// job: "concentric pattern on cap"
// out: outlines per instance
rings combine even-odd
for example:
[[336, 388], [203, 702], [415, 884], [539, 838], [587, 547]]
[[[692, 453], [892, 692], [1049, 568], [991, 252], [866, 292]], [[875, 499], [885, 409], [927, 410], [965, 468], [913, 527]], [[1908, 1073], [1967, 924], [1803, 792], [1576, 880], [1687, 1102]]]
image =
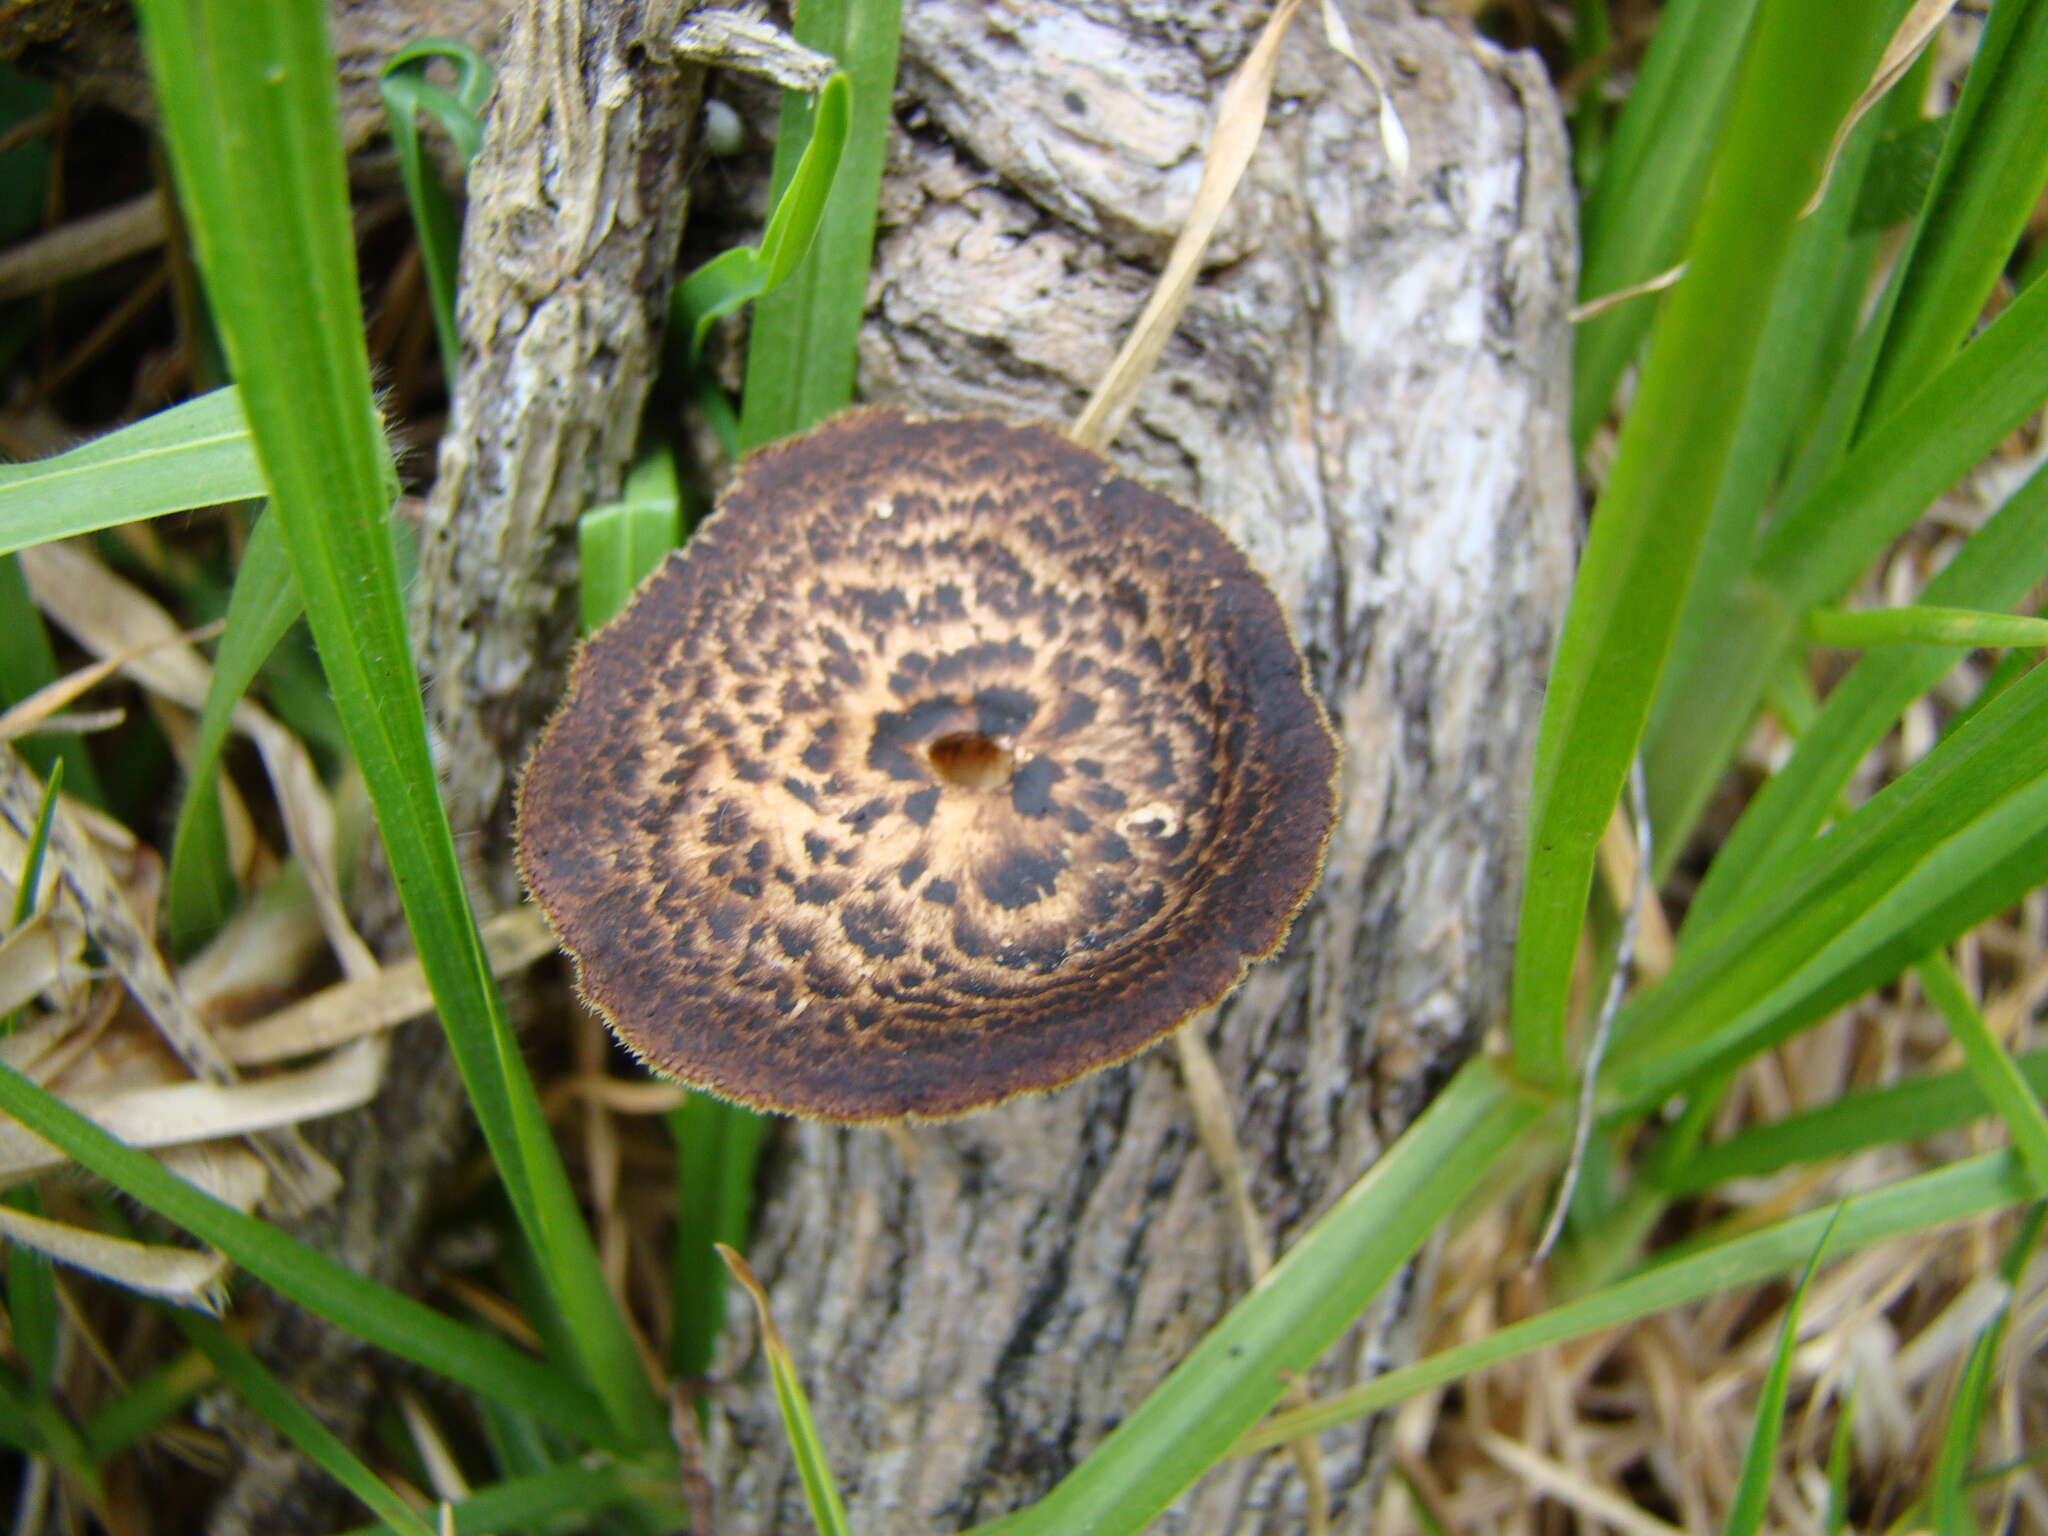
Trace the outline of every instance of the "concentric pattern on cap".
[[1133, 1054], [1232, 987], [1248, 961], [1276, 949], [1316, 877], [1333, 818], [1336, 748], [1272, 592], [1218, 529], [1051, 432], [979, 419], [921, 421], [865, 409], [754, 456], [713, 516], [580, 654], [567, 698], [527, 764], [517, 808], [523, 873], [578, 966], [582, 992], [655, 1070], [753, 1106], [838, 1120], [949, 1116], [1061, 1084]]

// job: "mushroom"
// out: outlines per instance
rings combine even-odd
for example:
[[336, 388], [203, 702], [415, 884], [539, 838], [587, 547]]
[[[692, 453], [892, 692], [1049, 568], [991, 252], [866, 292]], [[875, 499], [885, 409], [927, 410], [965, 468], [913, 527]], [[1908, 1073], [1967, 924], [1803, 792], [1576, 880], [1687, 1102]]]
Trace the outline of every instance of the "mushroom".
[[1334, 817], [1337, 747], [1272, 590], [1215, 524], [1118, 474], [1105, 460], [1045, 429], [862, 408], [751, 457], [714, 513], [579, 653], [565, 701], [540, 737], [518, 787], [518, 833], [523, 876], [577, 966], [580, 989], [628, 1048], [659, 1073], [757, 1108], [840, 1121], [950, 1117], [1060, 1085], [1132, 1056], [1229, 992], [1251, 961], [1275, 951], [1316, 880]]

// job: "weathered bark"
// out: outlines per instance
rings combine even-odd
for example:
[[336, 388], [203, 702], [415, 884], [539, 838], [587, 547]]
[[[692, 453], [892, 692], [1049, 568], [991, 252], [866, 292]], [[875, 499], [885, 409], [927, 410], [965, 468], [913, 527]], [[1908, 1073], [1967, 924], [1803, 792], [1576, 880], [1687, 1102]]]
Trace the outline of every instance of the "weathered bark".
[[[1573, 249], [1564, 137], [1540, 68], [1390, 3], [1350, 9], [1353, 32], [1389, 80], [1415, 156], [1405, 181], [1388, 169], [1369, 84], [1326, 45], [1309, 6], [1287, 45], [1268, 134], [1225, 225], [1213, 270], [1112, 454], [1125, 469], [1217, 517], [1270, 576], [1293, 617], [1346, 750], [1341, 820], [1322, 887], [1281, 958], [1258, 969], [1206, 1029], [1235, 1102], [1256, 1204], [1282, 1245], [1367, 1167], [1477, 1039], [1502, 1002], [1517, 865], [1514, 832], [1546, 660], [1568, 581], [1576, 525], [1564, 417]], [[1141, 1399], [1245, 1287], [1244, 1260], [1216, 1179], [1197, 1142], [1169, 1051], [1068, 1090], [892, 1140], [876, 1132], [801, 1125], [770, 1177], [754, 1261], [767, 1274], [858, 1530], [952, 1530], [1038, 1497]], [[1064, 422], [1108, 361], [1187, 205], [1219, 77], [1247, 48], [1266, 6], [1221, 0], [1191, 16], [1136, 0], [989, 7], [976, 0], [914, 0], [906, 7], [900, 119], [860, 377], [868, 398]], [[723, 1393], [712, 1467], [721, 1536], [800, 1528], [801, 1498], [767, 1391], [751, 1376]], [[1166, 1529], [1227, 1533], [1298, 1531], [1301, 1495], [1286, 1457], [1225, 1464], [1182, 1500]], [[1409, 1275], [1333, 1351], [1317, 1381], [1354, 1381], [1402, 1356], [1415, 1287]], [[1340, 1531], [1366, 1527], [1378, 1437], [1369, 1423], [1323, 1439]]]
[[[443, 792], [456, 830], [501, 833], [510, 772], [555, 699], [574, 634], [574, 522], [583, 511], [618, 494], [655, 364], [686, 204], [704, 71], [676, 59], [670, 46], [685, 0], [541, 0], [514, 13], [483, 151], [472, 171], [460, 277], [461, 375], [422, 534], [420, 660], [443, 745]], [[501, 901], [516, 891], [507, 837], [486, 838], [486, 879]]]

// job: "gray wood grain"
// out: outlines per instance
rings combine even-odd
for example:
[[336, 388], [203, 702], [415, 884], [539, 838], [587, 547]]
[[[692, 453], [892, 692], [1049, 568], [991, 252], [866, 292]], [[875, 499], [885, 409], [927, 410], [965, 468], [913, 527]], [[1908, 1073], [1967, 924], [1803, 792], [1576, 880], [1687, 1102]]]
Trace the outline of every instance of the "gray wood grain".
[[[1367, 81], [1327, 47], [1309, 6], [1284, 51], [1271, 124], [1180, 332], [1111, 453], [1122, 467], [1217, 518], [1276, 582], [1344, 743], [1343, 808], [1322, 887], [1281, 958], [1258, 969], [1205, 1029], [1237, 1104], [1255, 1202], [1282, 1245], [1363, 1172], [1502, 1009], [1519, 862], [1515, 840], [1545, 666], [1567, 588], [1578, 523], [1564, 424], [1575, 245], [1564, 139], [1552, 93], [1533, 58], [1507, 58], [1448, 24], [1386, 4], [1347, 7], [1354, 36], [1390, 81], [1415, 154], [1405, 182], [1389, 170]], [[860, 1531], [953, 1530], [1032, 1501], [1099, 1442], [1245, 1288], [1245, 1265], [1216, 1176], [1200, 1151], [1169, 1050], [1066, 1091], [892, 1140], [874, 1131], [797, 1126], [770, 1174], [756, 1249]], [[1219, 79], [1247, 48], [1266, 8], [1227, 0], [1186, 8], [1123, 0], [1069, 4], [912, 0], [905, 12], [903, 86], [859, 380], [867, 398], [1065, 422], [1112, 355], [1186, 209]], [[721, 1534], [799, 1529], [808, 1518], [745, 1332], [732, 1340], [710, 1464]], [[1300, 1490], [1285, 1456], [1221, 1467], [1179, 1503], [1158, 1530], [1277, 1533], [1301, 1529]], [[1412, 1270], [1330, 1356], [1316, 1383], [1351, 1382], [1405, 1356], [1416, 1281]], [[1378, 1435], [1365, 1424], [1323, 1438], [1339, 1532], [1367, 1528]]]

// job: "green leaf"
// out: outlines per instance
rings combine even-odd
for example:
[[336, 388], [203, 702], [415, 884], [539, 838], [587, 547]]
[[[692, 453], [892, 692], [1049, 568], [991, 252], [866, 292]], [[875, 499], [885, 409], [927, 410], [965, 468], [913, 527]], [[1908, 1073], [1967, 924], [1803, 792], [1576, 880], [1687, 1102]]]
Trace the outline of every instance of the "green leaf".
[[1934, 370], [1946, 363], [1970, 333], [2048, 181], [2048, 0], [1997, 0], [1971, 63], [1911, 245], [1901, 259], [1899, 284], [1860, 416], [1865, 430], [1880, 427]]
[[1884, 134], [1876, 145], [1860, 185], [1853, 226], [1858, 233], [1880, 230], [1914, 220], [1927, 201], [1951, 116], [1946, 114], [1934, 118], [1922, 119], [1905, 128]]
[[[651, 1505], [662, 1495], [657, 1472], [601, 1461], [590, 1464], [570, 1462], [481, 1489], [451, 1506], [455, 1536], [490, 1536], [503, 1532], [560, 1529], [548, 1523], [570, 1517], [586, 1522], [576, 1529], [602, 1530], [595, 1517], [630, 1500]], [[377, 1536], [391, 1528], [382, 1524], [355, 1528], [343, 1536]], [[687, 1529], [678, 1519], [670, 1528]]]
[[1986, 1408], [1999, 1350], [2010, 1321], [2012, 1298], [2048, 1220], [2048, 1208], [2037, 1201], [2009, 1243], [2001, 1265], [2004, 1294], [2002, 1303], [1975, 1339], [1947, 1417], [1931, 1481], [1930, 1496], [1934, 1528], [1945, 1536], [1962, 1536], [1977, 1529], [1967, 1502], [1969, 1464]]
[[[1902, 1145], [1963, 1127], [1993, 1110], [1982, 1088], [1969, 1072], [1958, 1070], [1848, 1094], [1805, 1112], [1746, 1129], [1722, 1142], [1700, 1148], [1657, 1168], [1659, 1188], [1673, 1196], [1702, 1192], [1737, 1179], [1765, 1177], [1797, 1164], [1833, 1161], [1876, 1146]], [[2048, 1049], [2022, 1055], [2015, 1063], [2032, 1096], [2048, 1096]]]
[[573, 1339], [579, 1372], [605, 1403], [602, 1424], [629, 1443], [657, 1443], [667, 1427], [596, 1254], [505, 1014], [473, 917], [438, 789], [386, 517], [397, 490], [371, 391], [324, 8], [309, 0], [252, 5], [228, 0], [148, 0], [140, 12], [178, 188], [323, 668], [375, 810], [396, 886], [446, 1034], [505, 1191]]
[[236, 390], [220, 389], [52, 457], [0, 468], [0, 553], [173, 512], [263, 496], [266, 488]]
[[1807, 1294], [1845, 1207], [1838, 1203], [1831, 1220], [1820, 1238], [1787, 1306], [1753, 1419], [1751, 1434], [1724, 1528], [1724, 1536], [1757, 1536], [1763, 1525], [1789, 1389], [1791, 1367], [1798, 1334], [1798, 1319]]
[[782, 285], [811, 248], [823, 220], [848, 137], [850, 87], [845, 73], [834, 73], [821, 90], [808, 137], [793, 174], [779, 196], [760, 245], [727, 250], [693, 271], [676, 286], [671, 299], [671, 324], [676, 335], [688, 338], [687, 365], [695, 369], [712, 323]]
[[[1654, 278], [1682, 259], [1757, 6], [1757, 0], [1676, 0], [1665, 6], [1621, 112], [1597, 181], [1588, 192], [1582, 211], [1581, 301], [1596, 299]], [[1572, 443], [1580, 453], [1605, 415], [1623, 371], [1634, 359], [1656, 313], [1655, 301], [1644, 297], [1588, 320], [1577, 330], [1573, 372]]]
[[[451, 400], [455, 392], [460, 350], [455, 311], [461, 223], [422, 140], [418, 120], [423, 113], [434, 118], [449, 136], [466, 168], [474, 159], [482, 142], [482, 113], [493, 86], [489, 61], [467, 45], [452, 38], [429, 38], [410, 44], [394, 55], [379, 75], [378, 87], [389, 121], [393, 147], [413, 217], [434, 314], [437, 336]], [[429, 64], [443, 59], [453, 66], [457, 81], [452, 93], [427, 78]]]
[[[0, 707], [11, 707], [58, 678], [56, 656], [42, 617], [28, 589], [16, 555], [0, 556]], [[15, 746], [29, 766], [46, 781], [59, 761], [63, 763], [75, 797], [98, 809], [105, 804], [84, 740], [74, 733], [39, 733], [18, 741]]]
[[1918, 604], [1906, 607], [1872, 610], [1815, 609], [1806, 616], [1806, 634], [1817, 644], [1841, 648], [1862, 648], [1900, 644], [1926, 644], [1962, 648], [2037, 647], [2048, 645], [2048, 619]]
[[195, 1349], [190, 1349], [132, 1382], [126, 1390], [87, 1420], [81, 1430], [90, 1455], [99, 1462], [116, 1456], [155, 1431], [216, 1379], [211, 1362]]
[[[1801, 733], [1795, 753], [1760, 790], [1718, 852], [1689, 909], [1683, 941], [1688, 944], [1709, 929], [1742, 894], [1774, 884], [1780, 864], [1823, 826], [1857, 763], [1895, 723], [1911, 701], [1933, 687], [1955, 665], [1955, 654], [1946, 648], [1893, 649], [1865, 657], [1834, 687], [1817, 719]], [[2048, 568], [2048, 469], [2037, 471], [1965, 544], [1921, 592], [1921, 601], [1934, 606], [2006, 607], [2020, 600]]]
[[1594, 855], [1637, 747], [1704, 534], [1713, 499], [1701, 492], [1724, 478], [1776, 273], [1794, 241], [1798, 211], [1817, 182], [1826, 147], [1882, 44], [1890, 0], [1842, 0], [1821, 10], [1795, 0], [1764, 0], [1690, 244], [1687, 275], [1666, 298], [1583, 558], [1553, 665], [1537, 742], [1528, 857], [1514, 967], [1512, 1037], [1517, 1072], [1534, 1085], [1557, 1090], [1570, 1080], [1566, 1009], [1572, 962], [1585, 913]]
[[[793, 19], [794, 40], [837, 59], [851, 87], [851, 108], [847, 140], [810, 255], [782, 286], [756, 304], [742, 407], [741, 444], [747, 450], [804, 428], [848, 404], [852, 395], [856, 342], [865, 295], [895, 79], [901, 0], [806, 0]], [[773, 184], [779, 190], [791, 184], [824, 103], [786, 92], [777, 139]]]
[[677, 1216], [670, 1275], [673, 1322], [669, 1366], [680, 1379], [697, 1380], [709, 1374], [725, 1319], [726, 1275], [718, 1254], [719, 1246], [742, 1249], [750, 1230], [757, 1156], [774, 1121], [695, 1091], [666, 1119], [676, 1152]]
[[1942, 1016], [1982, 1094], [2004, 1120], [2015, 1147], [2042, 1188], [2048, 1188], [2048, 1119], [2017, 1065], [1993, 1035], [1946, 957], [1938, 954], [1921, 962], [1914, 971], [1929, 999]]
[[776, 1399], [811, 1514], [819, 1536], [851, 1536], [846, 1512], [814, 1422], [793, 1359], [773, 1319], [767, 1294], [743, 1258], [728, 1246], [720, 1245], [716, 1250], [735, 1278], [748, 1292], [757, 1309], [763, 1351], [769, 1367]]
[[2031, 889], [2048, 863], [2048, 668], [2036, 668], [1941, 742], [1930, 754], [1829, 832], [1786, 860], [1775, 884], [1683, 948], [1671, 973], [1625, 1006], [1616, 1020], [1603, 1085], [1611, 1103], [1643, 1108], [1703, 1070], [1756, 1050], [1882, 981]]
[[277, 517], [265, 514], [252, 527], [236, 575], [206, 697], [197, 726], [166, 879], [166, 921], [174, 944], [187, 948], [212, 932], [233, 910], [240, 895], [226, 862], [226, 842], [218, 784], [219, 759], [228, 739], [233, 710], [301, 610]]
[[1252, 1454], [1332, 1428], [1499, 1363], [1791, 1271], [1808, 1260], [1827, 1231], [1834, 1227], [1833, 1252], [1854, 1252], [1888, 1238], [1934, 1229], [2027, 1201], [2038, 1195], [2019, 1160], [2006, 1152], [1976, 1157], [1851, 1197], [1838, 1208], [1807, 1213], [1652, 1266], [1595, 1293], [1387, 1373], [1356, 1388], [1305, 1407], [1272, 1416], [1232, 1446], [1232, 1454]]
[[1768, 676], [1796, 639], [1799, 615], [1843, 593], [1883, 548], [1907, 529], [1930, 504], [2048, 398], [2048, 284], [2023, 294], [1796, 505], [1775, 520], [1765, 535], [1750, 579], [1740, 587], [1714, 629], [1715, 643], [1686, 692], [1686, 732], [1650, 744], [1645, 756], [1652, 820], [1667, 851], [1686, 835], [1753, 718]]
[[632, 468], [621, 501], [587, 510], [578, 521], [581, 605], [584, 631], [595, 631], [612, 617], [659, 562], [680, 543], [682, 530], [681, 501], [673, 452], [662, 446]]

